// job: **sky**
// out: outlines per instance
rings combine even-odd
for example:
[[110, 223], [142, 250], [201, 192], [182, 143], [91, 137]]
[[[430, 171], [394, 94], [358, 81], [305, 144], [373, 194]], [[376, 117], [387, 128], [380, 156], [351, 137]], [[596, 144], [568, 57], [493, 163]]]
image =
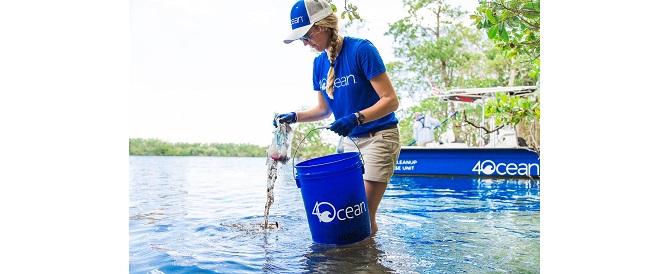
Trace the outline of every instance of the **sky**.
[[[312, 60], [318, 54], [300, 41], [284, 45], [283, 40], [290, 30], [290, 10], [295, 0], [231, 1], [154, 0], [132, 0], [130, 4], [129, 50], [130, 54], [129, 138], [155, 138], [171, 142], [206, 143], [248, 143], [264, 146], [270, 145], [273, 127], [271, 123], [275, 113], [285, 113], [315, 106], [317, 96], [311, 85]], [[384, 36], [389, 24], [405, 16], [401, 0], [366, 0], [352, 2], [366, 21], [366, 27], [359, 30], [343, 30], [344, 34], [369, 39], [377, 47], [385, 63], [394, 60], [391, 36]], [[477, 0], [457, 0], [449, 3], [470, 11], [477, 6]], [[335, 0], [335, 4], [342, 10], [344, 1]], [[340, 20], [341, 28], [347, 20]]]

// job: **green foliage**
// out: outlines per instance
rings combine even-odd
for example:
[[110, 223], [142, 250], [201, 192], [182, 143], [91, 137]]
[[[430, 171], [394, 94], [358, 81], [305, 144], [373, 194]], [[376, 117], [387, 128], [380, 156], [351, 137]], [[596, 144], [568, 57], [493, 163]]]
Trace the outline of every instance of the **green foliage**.
[[533, 76], [539, 77], [540, 41], [540, 0], [480, 0], [480, 5], [470, 17], [477, 28], [486, 30], [487, 35], [495, 44], [497, 48], [506, 53], [509, 58], [513, 58], [530, 62], [534, 67]]
[[394, 55], [403, 61], [390, 65], [386, 68], [394, 81], [394, 85], [401, 98], [419, 102], [432, 94], [430, 80], [443, 89], [458, 85], [464, 85], [477, 78], [472, 78], [468, 71], [481, 62], [483, 55], [476, 47], [484, 40], [475, 29], [464, 25], [460, 20], [466, 13], [458, 8], [454, 8], [442, 1], [434, 0], [403, 0], [404, 5], [408, 8], [408, 15], [390, 25], [386, 35], [392, 35], [395, 41]]
[[130, 138], [129, 143], [129, 155], [136, 156], [210, 156], [233, 157], [266, 157], [266, 153], [267, 147], [262, 147], [257, 145], [247, 144], [236, 144], [228, 143], [224, 144], [218, 143], [205, 144], [195, 143], [172, 143], [154, 139]]
[[[349, 4], [347, 0], [344, 0], [344, 11], [340, 14], [340, 18], [343, 19], [347, 18], [351, 21], [356, 20], [361, 20], [360, 14], [358, 12], [358, 7], [350, 2]], [[335, 14], [337, 14], [338, 10], [336, 5], [332, 3], [334, 1], [330, 0], [327, 0], [330, 4]]]
[[487, 101], [485, 105], [485, 115], [488, 117], [494, 117], [496, 125], [511, 125], [516, 127], [517, 135], [523, 137], [539, 156], [539, 150], [540, 144], [539, 140], [540, 100], [540, 93], [537, 92], [527, 96], [512, 96], [505, 94], [496, 94], [493, 100]]
[[433, 96], [432, 85], [444, 90], [455, 88], [505, 86], [510, 82], [510, 77], [514, 76], [513, 83], [521, 85], [530, 85], [536, 82], [538, 78], [531, 76], [532, 64], [510, 60], [499, 50], [495, 48], [493, 42], [485, 37], [483, 32], [465, 23], [465, 12], [458, 7], [452, 7], [440, 0], [404, 0], [403, 2], [408, 9], [408, 15], [400, 20], [391, 24], [385, 34], [393, 36], [395, 41], [394, 55], [402, 60], [387, 64], [387, 71], [401, 100], [409, 100], [417, 104], [426, 98]]
[[321, 121], [305, 123], [297, 123], [293, 130], [293, 136], [291, 148], [291, 157], [295, 156], [296, 158], [307, 159], [328, 155], [335, 153], [336, 147], [332, 144], [327, 143], [323, 141], [325, 139], [323, 134], [329, 129], [316, 129], [320, 127], [326, 126], [327, 122], [324, 120]]
[[[464, 19], [465, 12], [458, 7], [453, 7], [440, 0], [403, 0], [408, 10], [407, 16], [391, 24], [386, 34], [394, 37], [395, 41], [394, 54], [402, 60], [387, 64], [387, 71], [392, 80], [402, 104], [412, 106], [397, 111], [400, 122], [401, 141], [404, 145], [412, 142], [412, 132], [413, 116], [415, 112], [427, 113], [445, 123], [435, 131], [437, 139], [450, 124], [457, 137], [470, 145], [475, 145], [475, 140], [480, 133], [478, 129], [463, 124], [466, 118], [478, 125], [483, 123], [481, 106], [440, 102], [434, 96], [433, 85], [443, 91], [455, 88], [470, 88], [500, 86], [515, 85], [534, 85], [538, 78], [532, 74], [533, 66], [527, 62], [518, 62], [509, 58], [501, 51], [495, 47], [493, 42], [486, 37], [485, 33], [466, 23]], [[447, 117], [457, 110], [459, 114], [446, 121]], [[406, 104], [407, 99], [412, 103]]]
[[540, 120], [540, 107], [539, 94], [525, 97], [523, 96], [512, 96], [505, 94], [496, 94], [495, 99], [487, 101], [484, 110], [486, 116], [494, 117], [497, 125], [504, 125], [506, 124], [515, 126], [523, 122], [531, 123], [536, 120]]
[[[521, 63], [530, 68], [517, 71], [528, 76], [529, 80], [523, 81], [519, 85], [536, 85], [540, 77], [540, 0], [480, 0], [480, 5], [470, 17], [477, 28], [486, 30], [488, 38], [495, 43], [496, 48], [505, 54], [511, 62]], [[530, 125], [530, 130], [528, 134], [531, 138], [531, 142], [536, 149], [539, 145], [534, 137], [539, 130], [540, 108], [538, 91], [537, 96], [521, 97], [512, 97], [505, 95], [498, 95], [494, 100], [488, 101], [485, 107], [485, 115], [495, 118], [496, 124], [519, 126]]]

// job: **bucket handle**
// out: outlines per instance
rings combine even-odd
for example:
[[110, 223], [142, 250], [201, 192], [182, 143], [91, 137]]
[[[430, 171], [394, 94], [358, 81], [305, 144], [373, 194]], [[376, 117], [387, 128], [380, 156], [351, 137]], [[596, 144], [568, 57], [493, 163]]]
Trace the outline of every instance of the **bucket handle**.
[[[309, 135], [312, 131], [322, 129], [327, 129], [330, 127], [328, 126], [320, 126], [322, 127], [317, 127], [309, 131], [303, 138], [299, 143], [292, 158], [293, 173], [294, 181], [295, 179], [297, 184], [299, 188], [300, 186], [296, 178], [295, 171], [295, 157], [298, 152], [299, 148], [301, 144]], [[363, 174], [364, 172], [364, 160], [362, 156], [362, 153], [360, 149], [357, 144], [351, 137], [347, 136], [355, 145], [359, 151], [359, 156], [363, 165]]]

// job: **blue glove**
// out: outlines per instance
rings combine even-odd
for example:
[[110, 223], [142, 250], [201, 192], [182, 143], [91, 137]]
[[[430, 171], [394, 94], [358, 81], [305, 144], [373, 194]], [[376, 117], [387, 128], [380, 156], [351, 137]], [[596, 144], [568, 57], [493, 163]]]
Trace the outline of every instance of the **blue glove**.
[[275, 116], [273, 120], [273, 123], [274, 127], [277, 127], [277, 121], [279, 121], [279, 123], [289, 123], [287, 124], [295, 123], [296, 121], [296, 113], [294, 112], [290, 112], [292, 113], [280, 114]]
[[348, 136], [355, 127], [358, 126], [357, 116], [353, 113], [349, 115], [341, 118], [337, 120], [333, 123], [329, 129], [333, 131], [339, 135], [344, 137]]

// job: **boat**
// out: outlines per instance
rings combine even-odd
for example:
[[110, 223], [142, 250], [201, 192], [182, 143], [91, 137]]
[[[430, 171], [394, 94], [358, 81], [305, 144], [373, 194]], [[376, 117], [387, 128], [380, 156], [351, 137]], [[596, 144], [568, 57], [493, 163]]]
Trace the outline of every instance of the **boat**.
[[[525, 146], [525, 140], [518, 138], [515, 129], [511, 127], [504, 127], [495, 132], [488, 134], [480, 134], [480, 138], [485, 135], [492, 141], [480, 146], [473, 147], [461, 142], [443, 142], [429, 143], [425, 147], [411, 146], [414, 142], [401, 148], [395, 169], [394, 176], [463, 176], [490, 177], [513, 177], [540, 178], [540, 158], [535, 149]], [[477, 104], [482, 104], [494, 97], [494, 93], [504, 93], [514, 96], [524, 96], [536, 92], [537, 86], [516, 86], [512, 87], [501, 87], [458, 89], [440, 92], [435, 95], [442, 102], [455, 102]], [[457, 113], [455, 111], [450, 117]]]

